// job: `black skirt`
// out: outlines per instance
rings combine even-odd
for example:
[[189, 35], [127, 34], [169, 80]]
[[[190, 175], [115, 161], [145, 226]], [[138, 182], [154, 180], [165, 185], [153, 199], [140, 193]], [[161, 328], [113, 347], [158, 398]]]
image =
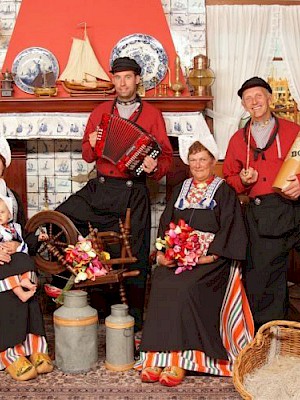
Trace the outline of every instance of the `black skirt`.
[[[45, 334], [42, 315], [36, 294], [26, 302], [22, 302], [11, 290], [0, 293], [0, 301], [1, 305], [0, 312], [0, 351], [4, 351], [8, 348], [22, 343], [26, 338], [27, 334], [31, 333], [37, 335], [44, 336]], [[24, 273], [28, 271], [34, 271], [35, 269], [33, 260], [26, 253], [16, 253], [12, 255], [11, 263], [0, 266], [0, 279], [4, 279], [10, 276]]]
[[212, 264], [199, 265], [192, 270], [175, 275], [173, 268], [162, 267], [158, 266], [153, 274], [152, 285], [140, 350], [160, 352], [173, 351], [196, 350], [202, 351], [208, 356], [219, 359], [227, 359], [227, 354], [220, 336], [220, 313], [229, 276], [230, 264], [228, 260], [221, 259]]

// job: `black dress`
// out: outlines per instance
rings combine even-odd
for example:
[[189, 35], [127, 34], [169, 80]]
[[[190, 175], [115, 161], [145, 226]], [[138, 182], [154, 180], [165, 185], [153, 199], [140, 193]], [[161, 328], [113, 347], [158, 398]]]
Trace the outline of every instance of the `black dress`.
[[232, 260], [245, 260], [246, 252], [247, 238], [240, 205], [235, 193], [224, 181], [217, 190], [214, 196], [217, 206], [212, 209], [175, 209], [174, 206], [182, 186], [176, 188], [161, 217], [158, 236], [163, 237], [170, 221], [176, 222], [182, 217], [189, 225], [198, 230], [215, 233], [215, 237], [208, 250], [208, 254], [214, 254], [219, 256], [218, 260], [210, 264], [199, 265], [191, 271], [184, 271], [178, 275], [174, 275], [174, 269], [161, 266], [157, 266], [152, 277], [152, 285], [140, 349], [143, 352], [160, 352], [194, 350], [198, 350], [215, 359], [227, 360], [227, 353], [224, 347], [220, 333], [220, 314], [229, 277]]
[[[27, 302], [22, 302], [11, 290], [0, 292], [0, 343], [0, 351], [4, 351], [8, 348], [21, 343], [25, 340], [27, 334], [32, 333], [36, 335], [44, 336], [45, 334], [42, 315], [39, 307], [38, 300], [36, 295], [30, 298]], [[0, 265], [0, 280], [4, 279], [10, 276], [16, 275], [35, 270], [34, 262], [28, 254], [22, 253], [14, 253], [11, 258], [11, 263]], [[18, 205], [17, 223], [24, 224], [25, 219], [22, 204], [19, 197], [14, 193]], [[37, 242], [35, 237], [25, 239], [29, 248], [34, 252]]]

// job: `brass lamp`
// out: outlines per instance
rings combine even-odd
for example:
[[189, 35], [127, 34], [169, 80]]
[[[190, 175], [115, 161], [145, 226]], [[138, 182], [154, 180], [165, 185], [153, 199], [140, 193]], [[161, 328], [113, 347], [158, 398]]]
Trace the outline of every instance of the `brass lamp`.
[[200, 54], [194, 57], [193, 62], [193, 69], [191, 69], [188, 78], [189, 85], [194, 89], [192, 95], [197, 96], [206, 96], [211, 94], [210, 90], [210, 86], [214, 83], [215, 77], [214, 73], [209, 67], [209, 59], [205, 56]]

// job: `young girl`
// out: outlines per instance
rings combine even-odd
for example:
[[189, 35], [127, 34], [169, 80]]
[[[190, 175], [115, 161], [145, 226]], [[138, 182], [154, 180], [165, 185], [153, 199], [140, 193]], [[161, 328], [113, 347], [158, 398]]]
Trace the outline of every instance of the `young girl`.
[[[12, 221], [12, 199], [0, 192], [0, 248], [2, 243], [14, 240], [21, 242], [16, 251], [23, 253], [25, 257], [29, 257], [28, 252], [28, 248], [22, 237], [21, 225]], [[36, 284], [37, 278], [34, 271], [29, 271], [19, 275], [14, 275], [0, 281], [0, 291], [11, 290], [18, 296], [21, 301], [25, 302], [35, 294], [37, 286]], [[47, 235], [43, 232], [38, 235], [38, 241], [42, 241], [47, 239]], [[5, 183], [0, 177], [0, 190], [4, 187]]]
[[[39, 305], [37, 296], [34, 295], [24, 302], [19, 299], [12, 290], [0, 291], [0, 370], [5, 370], [14, 379], [20, 381], [26, 381], [37, 377], [37, 375], [47, 373], [53, 371], [53, 365], [48, 353], [48, 346], [46, 340], [42, 314]], [[17, 250], [20, 246], [20, 241], [16, 240], [11, 240], [0, 243], [0, 280], [4, 281], [11, 276], [19, 277], [26, 273], [30, 273], [29, 280], [34, 282], [35, 268], [33, 260]], [[21, 199], [16, 193], [5, 185], [5, 181], [1, 180], [3, 195], [12, 199], [13, 221], [18, 222], [24, 229], [26, 219]], [[11, 155], [10, 148], [6, 139], [0, 135], [0, 179], [4, 176], [5, 169], [10, 165], [11, 159]], [[33, 234], [25, 238], [29, 251], [29, 255], [35, 255], [39, 245], [37, 236]]]

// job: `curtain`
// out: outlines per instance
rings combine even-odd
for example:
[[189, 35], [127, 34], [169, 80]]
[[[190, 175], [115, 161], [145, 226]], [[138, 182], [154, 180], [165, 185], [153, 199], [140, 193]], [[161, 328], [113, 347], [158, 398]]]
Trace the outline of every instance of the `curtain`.
[[220, 159], [224, 158], [229, 140], [237, 128], [244, 111], [240, 99], [237, 95], [237, 91], [245, 80], [258, 75], [266, 80], [275, 51], [278, 23], [278, 6], [236, 5], [216, 6], [207, 6], [207, 53], [210, 60], [210, 66], [215, 73], [216, 79], [212, 87], [212, 94], [214, 98], [214, 108], [212, 112], [207, 109], [207, 114], [213, 118], [214, 133], [220, 152]]
[[291, 94], [295, 101], [296, 101], [299, 109], [300, 105], [300, 70], [299, 66], [300, 58], [300, 6], [282, 6], [280, 8], [279, 21], [282, 56], [285, 61], [286, 67], [286, 73]]

